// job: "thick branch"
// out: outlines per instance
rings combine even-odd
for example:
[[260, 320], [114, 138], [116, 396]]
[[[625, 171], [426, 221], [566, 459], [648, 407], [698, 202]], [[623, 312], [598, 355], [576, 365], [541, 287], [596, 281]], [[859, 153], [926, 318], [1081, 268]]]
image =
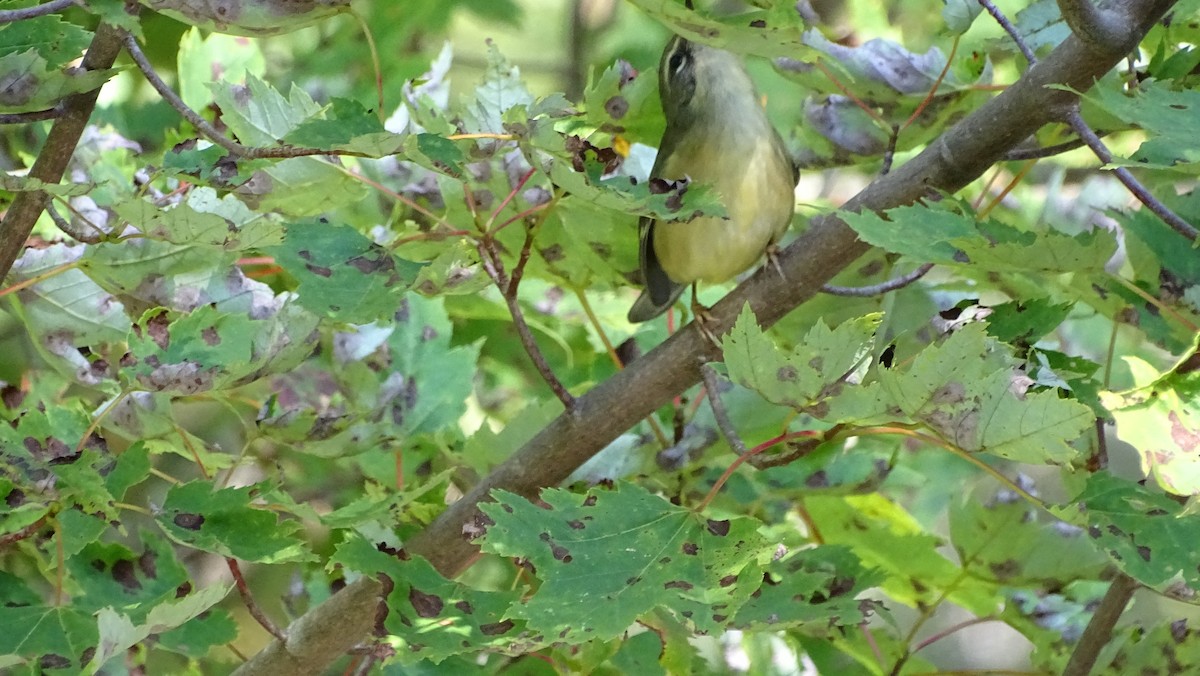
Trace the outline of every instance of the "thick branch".
[[[62, 111], [51, 128], [45, 143], [29, 173], [30, 177], [53, 184], [61, 180], [94, 108], [99, 92], [98, 88], [92, 91], [70, 95], [63, 100]], [[50, 200], [48, 193], [40, 191], [18, 192], [0, 226], [0, 281], [6, 276], [20, 253], [37, 220]], [[102, 22], [97, 28], [90, 46], [81, 64], [82, 70], [103, 70], [111, 68], [121, 49], [122, 39], [120, 30]]]
[[[721, 357], [697, 330], [683, 330], [578, 400], [575, 415], [561, 415], [408, 544], [409, 551], [425, 556], [445, 575], [458, 574], [473, 558], [476, 548], [462, 532], [478, 518], [477, 503], [498, 487], [532, 497], [542, 487], [555, 485], [595, 453], [671, 397], [699, 381], [700, 355], [719, 361]], [[936, 190], [955, 192], [975, 180], [1008, 151], [1048, 123], [1055, 122], [1078, 99], [1072, 92], [1046, 87], [1055, 83], [1079, 91], [1086, 90], [1125, 56], [1124, 48], [1098, 52], [1071, 37], [1010, 87], [953, 127], [913, 160], [875, 181], [845, 205], [846, 211], [882, 210], [914, 202]], [[778, 257], [785, 276], [760, 270], [710, 310], [709, 328], [719, 335], [728, 330], [742, 306], [748, 302], [762, 326], [769, 326], [813, 296], [825, 282], [870, 249], [835, 213], [819, 219]], [[1173, 0], [1142, 0], [1128, 3], [1134, 25], [1144, 33], [1173, 4]]]
[[[443, 575], [454, 576], [468, 566], [479, 551], [470, 538], [481, 525], [477, 504], [498, 487], [533, 498], [542, 487], [558, 485], [568, 474], [670, 398], [698, 382], [703, 359], [720, 360], [716, 348], [693, 327], [680, 332], [580, 398], [574, 411], [558, 417], [407, 544], [408, 552], [426, 557]], [[890, 174], [880, 177], [844, 206], [848, 211], [881, 210], [912, 203], [936, 190], [955, 192], [979, 177], [990, 166], [1048, 122], [1056, 121], [1077, 99], [1070, 91], [1046, 88], [1057, 83], [1079, 91], [1086, 90], [1125, 56], [1125, 49], [1094, 50], [1071, 37], [1013, 85], [953, 127], [918, 156]], [[712, 308], [707, 326], [719, 335], [729, 330], [742, 307], [748, 303], [763, 326], [770, 326], [817, 293], [822, 285], [870, 249], [836, 214], [815, 220], [808, 231], [778, 256], [784, 277], [771, 270], [760, 270]], [[1174, 0], [1129, 0], [1128, 10], [1132, 25], [1142, 34], [1174, 4]], [[339, 629], [345, 651], [363, 637]], [[322, 609], [317, 607], [300, 621], [313, 622]], [[376, 599], [360, 610], [370, 616]]]
[[1108, 8], [1102, 9], [1093, 4], [1093, 0], [1058, 0], [1059, 11], [1067, 24], [1078, 38], [1094, 49], [1107, 51], [1117, 49], [1126, 52], [1133, 50], [1139, 42], [1144, 32], [1137, 30], [1136, 26], [1128, 23], [1128, 19], [1120, 11], [1120, 3], [1111, 3]]
[[291, 676], [305, 676], [325, 673], [327, 665], [363, 639], [375, 627], [377, 606], [384, 587], [376, 578], [364, 577], [340, 590], [324, 602], [298, 619], [288, 628], [286, 641], [277, 640], [233, 672], [237, 676], [260, 676], [284, 674]]
[[1113, 628], [1140, 584], [1124, 573], [1118, 573], [1080, 638], [1064, 671], [1062, 676], [1086, 676], [1090, 674], [1100, 652], [1110, 641]]

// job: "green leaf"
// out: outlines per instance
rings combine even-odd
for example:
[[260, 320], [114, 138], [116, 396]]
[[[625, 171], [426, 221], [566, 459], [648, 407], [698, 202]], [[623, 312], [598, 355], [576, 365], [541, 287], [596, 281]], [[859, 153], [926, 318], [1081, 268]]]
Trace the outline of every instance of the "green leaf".
[[97, 614], [100, 640], [93, 664], [99, 666], [154, 634], [182, 627], [210, 609], [227, 595], [231, 588], [223, 585], [213, 585], [183, 597], [155, 605], [145, 616], [144, 621], [139, 622], [110, 608], [103, 608]]
[[1102, 393], [1101, 398], [1115, 420], [1119, 437], [1134, 448], [1140, 456], [1142, 470], [1164, 490], [1177, 495], [1190, 496], [1200, 495], [1200, 459], [1196, 458], [1200, 445], [1200, 374], [1195, 372], [1159, 374], [1148, 364], [1134, 356], [1125, 356], [1125, 360], [1137, 381], [1137, 388], [1127, 393]]
[[80, 26], [64, 21], [62, 17], [54, 14], [7, 23], [0, 27], [0, 57], [24, 52], [31, 49], [44, 59], [50, 68], [59, 68], [81, 57], [91, 42], [91, 34]]
[[770, 579], [739, 611], [733, 621], [734, 626], [745, 629], [757, 628], [777, 631], [786, 627], [808, 624], [823, 628], [828, 625], [853, 626], [867, 620], [877, 603], [858, 599], [860, 595], [881, 582], [885, 577], [881, 572], [867, 570], [849, 547], [825, 545], [797, 551], [780, 560], [771, 563], [765, 570]]
[[970, 452], [985, 451], [1022, 462], [1045, 463], [1064, 463], [1075, 457], [1076, 451], [1068, 444], [1093, 425], [1093, 416], [1086, 406], [1059, 397], [1054, 391], [1030, 392], [1024, 378], [1015, 372], [1004, 349], [988, 342], [981, 324], [970, 324], [954, 333], [940, 345], [928, 348], [917, 355], [908, 371], [883, 370], [880, 374], [880, 384], [892, 401], [906, 414], [930, 426], [957, 447]]
[[781, 11], [782, 6], [776, 6], [776, 10], [756, 10], [740, 13], [734, 18], [719, 20], [685, 8], [683, 4], [669, 0], [631, 0], [632, 4], [684, 37], [722, 48], [769, 57], [783, 57], [808, 60], [813, 58], [813, 51], [799, 38], [803, 24], [798, 11]]
[[479, 505], [492, 522], [482, 543], [484, 551], [529, 559], [544, 582], [527, 602], [511, 609], [512, 617], [526, 619], [531, 630], [569, 641], [611, 638], [621, 634], [640, 616], [658, 607], [671, 608], [698, 602], [710, 611], [690, 619], [699, 626], [713, 628], [721, 624], [711, 613], [735, 614], [740, 586], [732, 584], [745, 569], [765, 554], [768, 558], [773, 546], [756, 532], [756, 524], [750, 519], [713, 520], [673, 505], [635, 485], [619, 484], [616, 490], [593, 489], [583, 496], [548, 488], [539, 495], [545, 507], [536, 506], [521, 497], [502, 491], [493, 492], [499, 503]]
[[475, 652], [484, 649], [515, 649], [522, 652], [536, 648], [544, 639], [531, 638], [522, 620], [510, 619], [509, 608], [520, 604], [520, 593], [516, 591], [481, 591], [442, 577], [426, 560], [419, 558], [402, 560], [382, 552], [361, 538], [353, 538], [339, 546], [332, 560], [353, 570], [385, 573], [396, 583], [388, 597], [389, 612], [384, 625], [403, 646], [399, 651], [401, 661], [407, 663], [427, 659], [437, 663], [452, 655]]
[[973, 270], [1049, 272], [1067, 273], [1100, 272], [1116, 250], [1116, 242], [1108, 231], [1097, 230], [1073, 236], [1050, 231], [1038, 232], [1021, 231], [994, 220], [978, 221], [974, 216], [954, 212], [945, 206], [932, 207], [912, 205], [889, 210], [882, 216], [872, 212], [841, 214], [847, 223], [867, 242], [893, 252], [911, 256], [919, 260], [949, 265], [964, 265]]
[[1173, 90], [1167, 82], [1149, 81], [1138, 86], [1135, 92], [1127, 94], [1113, 87], [1096, 87], [1085, 98], [1112, 115], [1147, 132], [1149, 138], [1131, 157], [1136, 163], [1168, 168], [1184, 168], [1179, 165], [1194, 165], [1200, 161], [1200, 118], [1195, 111], [1200, 110], [1200, 93], [1190, 89]]
[[402, 293], [414, 282], [419, 265], [395, 257], [385, 249], [373, 243], [352, 228], [316, 221], [304, 221], [289, 224], [283, 244], [269, 249], [281, 266], [300, 282], [297, 291], [299, 303], [318, 316], [345, 322], [365, 323], [394, 314], [401, 301]]
[[821, 524], [826, 545], [844, 545], [850, 547], [866, 567], [878, 569], [887, 576], [879, 586], [894, 600], [915, 607], [938, 602], [945, 591], [946, 598], [973, 613], [984, 615], [994, 612], [1001, 602], [996, 589], [969, 576], [957, 565], [939, 552], [940, 539], [922, 529], [905, 509], [880, 495], [833, 497], [817, 496], [804, 502], [815, 523]]
[[283, 241], [283, 225], [261, 214], [253, 212], [233, 196], [218, 197], [215, 190], [201, 187], [190, 192], [186, 201], [166, 210], [149, 201], [141, 200], [119, 203], [115, 208], [118, 215], [140, 230], [147, 237], [181, 245], [201, 245], [217, 247], [227, 251], [240, 251], [277, 245]]
[[0, 82], [3, 86], [0, 92], [0, 112], [26, 112], [43, 110], [54, 106], [65, 96], [98, 88], [119, 71], [115, 69], [91, 70], [81, 70], [55, 67], [35, 48], [0, 55]]
[[211, 86], [216, 73], [222, 82], [235, 83], [245, 83], [248, 76], [263, 78], [266, 72], [266, 61], [258, 41], [241, 39], [215, 32], [204, 36], [199, 29], [193, 27], [186, 31], [180, 39], [177, 61], [178, 87], [180, 96], [187, 105], [194, 110], [204, 110], [213, 100]]
[[355, 100], [334, 98], [324, 112], [323, 118], [306, 120], [285, 138], [286, 143], [297, 146], [354, 152], [374, 157], [382, 157], [396, 152], [403, 144], [407, 137], [387, 131], [377, 115]]
[[1060, 325], [1068, 316], [1073, 306], [1067, 303], [1057, 304], [1046, 298], [1036, 298], [1022, 301], [1013, 301], [992, 306], [987, 325], [988, 334], [1003, 342], [1014, 344], [1033, 345]]
[[305, 543], [297, 537], [301, 525], [292, 520], [282, 520], [271, 511], [251, 505], [256, 490], [255, 486], [214, 490], [208, 482], [196, 481], [174, 486], [168, 491], [162, 509], [155, 519], [169, 537], [183, 545], [243, 560], [264, 563], [276, 563], [314, 560]]
[[222, 119], [239, 141], [250, 146], [274, 146], [306, 120], [319, 113], [320, 107], [302, 89], [294, 85], [288, 98], [252, 74], [247, 73], [245, 86], [233, 85], [219, 81], [209, 85], [213, 93], [213, 100], [222, 110]]
[[203, 306], [187, 314], [164, 312], [151, 313], [136, 324], [129, 341], [131, 359], [122, 375], [130, 378], [139, 388], [154, 392], [163, 391], [190, 394], [226, 387], [262, 365], [252, 361], [253, 337], [257, 328], [263, 324], [246, 316], [219, 312], [211, 306]]
[[187, 571], [177, 559], [170, 543], [150, 531], [144, 531], [140, 534], [144, 549], [138, 554], [119, 544], [93, 542], [67, 561], [67, 568], [74, 582], [78, 584], [84, 596], [75, 605], [93, 612], [105, 607], [119, 609], [132, 614], [135, 619], [144, 618], [147, 610], [168, 599], [175, 599], [177, 588], [188, 582]]
[[855, 213], [851, 212], [839, 214], [858, 234], [863, 241], [886, 250], [911, 256], [920, 260], [943, 263], [953, 263], [960, 260], [960, 251], [949, 242], [959, 239], [969, 239], [977, 234], [974, 222], [950, 211], [918, 205], [897, 207], [886, 212], [886, 218], [874, 212]]
[[780, 351], [758, 326], [747, 304], [742, 310], [732, 330], [723, 338], [723, 348], [730, 378], [735, 382], [758, 392], [769, 401], [802, 410], [812, 407], [831, 394], [831, 388], [844, 382], [845, 378], [860, 365], [872, 347], [874, 334], [882, 320], [882, 314], [872, 314], [844, 323], [831, 331], [820, 319], [804, 339], [788, 353]]
[[402, 302], [396, 316], [396, 327], [388, 341], [395, 369], [391, 384], [400, 389], [391, 406], [392, 421], [404, 432], [411, 435], [437, 431], [455, 423], [465, 411], [465, 401], [470, 396], [479, 353], [479, 345], [451, 347], [452, 329], [441, 299], [428, 299], [410, 293]]
[[57, 244], [44, 249], [28, 250], [13, 267], [13, 281], [17, 282], [43, 276], [41, 281], [19, 292], [18, 296], [23, 306], [21, 317], [32, 335], [57, 336], [64, 345], [80, 346], [122, 341], [131, 325], [124, 306], [119, 300], [91, 279], [83, 270], [73, 267], [51, 274], [55, 269], [76, 264], [84, 252], [80, 249]]
[[1160, 587], [1180, 575], [1187, 586], [1195, 588], [1200, 582], [1200, 551], [1194, 546], [1200, 536], [1200, 522], [1192, 516], [1183, 515], [1179, 505], [1168, 496], [1153, 492], [1134, 482], [1117, 478], [1105, 471], [1089, 476], [1081, 493], [1072, 500], [1069, 507], [1054, 510], [1072, 519], [1077, 505], [1087, 508], [1079, 517], [1087, 522], [1089, 535], [1101, 549], [1105, 551], [1126, 574], [1151, 587]]
[[963, 495], [949, 510], [950, 536], [961, 561], [979, 577], [1012, 587], [1036, 585], [1046, 588], [1060, 588], [1076, 578], [1092, 579], [1099, 576], [1108, 562], [1106, 556], [1095, 545], [1084, 529], [1059, 521], [1045, 519], [1041, 512], [1010, 491], [987, 490]]
[[7, 629], [0, 633], [0, 659], [14, 664], [5, 657], [14, 655], [21, 662], [38, 668], [37, 674], [49, 667], [79, 673], [90, 663], [85, 658], [97, 644], [97, 627], [95, 619], [89, 614], [70, 606], [49, 607], [41, 605], [0, 606], [0, 625]]

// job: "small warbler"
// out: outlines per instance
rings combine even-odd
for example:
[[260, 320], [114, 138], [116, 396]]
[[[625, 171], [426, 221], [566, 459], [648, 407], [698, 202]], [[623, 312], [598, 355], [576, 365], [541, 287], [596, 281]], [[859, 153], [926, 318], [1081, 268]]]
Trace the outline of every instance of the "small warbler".
[[643, 217], [639, 223], [640, 265], [646, 287], [627, 314], [630, 322], [642, 322], [658, 316], [673, 304], [688, 285], [693, 285], [693, 306], [696, 310], [695, 282], [721, 283], [751, 267], [788, 228], [794, 211], [794, 188], [799, 176], [780, 137], [767, 118], [751, 80], [738, 56], [675, 36], [668, 42], [659, 64], [659, 91], [667, 124], [650, 177], [674, 180], [686, 178], [715, 190], [726, 209], [726, 217], [701, 216], [688, 221], [669, 222]]

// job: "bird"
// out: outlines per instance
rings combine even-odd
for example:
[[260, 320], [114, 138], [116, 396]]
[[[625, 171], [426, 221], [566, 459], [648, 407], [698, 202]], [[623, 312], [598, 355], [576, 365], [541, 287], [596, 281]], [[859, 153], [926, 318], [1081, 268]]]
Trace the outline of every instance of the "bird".
[[695, 298], [696, 282], [722, 283], [753, 266], [786, 232], [794, 212], [794, 189], [800, 176], [777, 130], [771, 125], [741, 58], [729, 52], [675, 36], [665, 46], [659, 65], [659, 89], [666, 125], [649, 178], [673, 181], [686, 179], [713, 189], [725, 207], [726, 216], [702, 215], [683, 222], [642, 217], [639, 223], [639, 265], [646, 286], [627, 314], [631, 324], [650, 320], [671, 307], [690, 284], [693, 289], [693, 312], [703, 328], [704, 309]]

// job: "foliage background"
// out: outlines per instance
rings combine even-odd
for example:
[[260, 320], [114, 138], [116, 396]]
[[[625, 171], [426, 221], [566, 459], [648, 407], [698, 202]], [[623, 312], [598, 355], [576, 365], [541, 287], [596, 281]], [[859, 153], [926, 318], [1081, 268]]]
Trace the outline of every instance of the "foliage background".
[[[271, 640], [264, 624], [285, 627], [349, 582], [383, 573], [390, 579], [387, 619], [317, 626], [316, 634], [361, 633], [362, 648], [330, 667], [393, 673], [491, 671], [924, 673], [979, 668], [1056, 673], [1087, 644], [1085, 627], [1110, 589], [1141, 587], [1114, 634], [1092, 649], [1100, 669], [1178, 673], [1197, 663], [1192, 601], [1197, 581], [1195, 345], [1200, 274], [1192, 244], [1148, 213], [1087, 149], [1002, 163], [956, 194], [888, 214], [844, 217], [874, 250], [833, 281], [844, 286], [873, 285], [936, 263], [930, 274], [893, 292], [858, 298], [820, 294], [765, 332], [740, 313], [704, 390], [662, 391], [656, 433], [645, 422], [621, 435], [561, 490], [493, 496], [481, 560], [452, 583], [419, 558], [396, 554], [433, 519], [581, 395], [617, 374], [609, 345], [635, 356], [667, 338], [667, 322], [629, 326], [638, 214], [671, 215], [671, 199], [604, 173], [644, 174], [663, 126], [653, 73], [668, 27], [693, 20], [674, 2], [356, 2], [356, 14], [269, 19], [284, 32], [246, 37], [190, 27], [164, 1], [130, 19], [114, 1], [0, 26], [0, 63], [9, 114], [37, 110], [86, 85], [66, 74], [100, 17], [136, 32], [154, 69], [217, 129], [252, 147], [286, 144], [342, 154], [238, 159], [201, 139], [122, 54], [61, 187], [22, 178], [45, 145], [50, 121], [0, 127], [1, 205], [45, 188], [65, 228], [44, 214], [5, 283], [0, 313], [4, 517], [0, 517], [1, 666], [18, 671], [226, 673]], [[725, 44], [824, 66], [825, 70], [750, 62], [771, 116], [804, 166], [794, 233], [881, 174], [895, 125], [893, 166], [901, 167], [949, 126], [1021, 76], [1027, 64], [1000, 27], [971, 2], [811, 2], [822, 36], [801, 41], [793, 3], [757, 3], [772, 37], [755, 43], [723, 23]], [[1108, 75], [1084, 101], [1083, 115], [1158, 197], [1194, 224], [1196, 2], [1183, 2], [1143, 40], [1139, 58]], [[1068, 34], [1053, 2], [997, 2], [1041, 57]], [[519, 338], [515, 307], [567, 395], [555, 396]], [[1043, 147], [1071, 140], [1066, 125], [1050, 125], [1033, 141]], [[720, 209], [701, 186], [683, 196], [689, 208]], [[382, 110], [364, 24], [382, 61]], [[737, 436], [718, 425], [710, 403], [715, 390]], [[729, 288], [707, 288], [701, 299], [716, 302]], [[701, 6], [707, 22], [732, 9]]]

